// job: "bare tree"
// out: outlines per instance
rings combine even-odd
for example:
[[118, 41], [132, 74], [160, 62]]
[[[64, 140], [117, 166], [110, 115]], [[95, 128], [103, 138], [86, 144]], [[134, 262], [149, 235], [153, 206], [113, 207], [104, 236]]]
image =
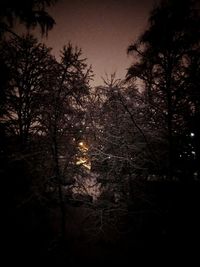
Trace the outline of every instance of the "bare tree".
[[71, 44], [70, 44], [61, 51], [61, 62], [54, 62], [52, 70], [46, 80], [46, 91], [44, 91], [43, 97], [44, 101], [41, 107], [41, 116], [40, 120], [41, 130], [46, 137], [49, 145], [52, 157], [52, 175], [55, 179], [55, 185], [58, 190], [58, 195], [62, 217], [62, 236], [65, 237], [66, 218], [65, 211], [65, 197], [63, 191], [63, 186], [72, 185], [76, 170], [76, 156], [78, 148], [78, 143], [82, 136], [82, 129], [84, 126], [84, 99], [89, 93], [90, 88], [89, 83], [92, 74], [91, 69], [85, 62], [85, 59], [82, 59], [82, 51], [77, 48], [73, 48]]
[[5, 125], [7, 134], [10, 135], [15, 135], [19, 137], [20, 146], [22, 150], [26, 148], [30, 140], [31, 136], [37, 133], [37, 125], [39, 113], [40, 99], [41, 95], [45, 88], [44, 80], [51, 67], [50, 62], [51, 57], [50, 54], [50, 49], [39, 43], [37, 41], [33, 36], [28, 35], [21, 38], [14, 38], [1, 44], [1, 56], [4, 60], [4, 63], [9, 71], [9, 81], [6, 86], [5, 91], [5, 101], [1, 104], [3, 104], [2, 110], [4, 110], [1, 119], [2, 123]]

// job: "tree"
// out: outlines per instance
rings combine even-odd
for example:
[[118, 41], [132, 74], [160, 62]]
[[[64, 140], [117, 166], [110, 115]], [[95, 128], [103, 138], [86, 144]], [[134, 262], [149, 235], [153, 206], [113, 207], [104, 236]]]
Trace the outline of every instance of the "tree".
[[7, 41], [1, 43], [1, 57], [4, 61], [4, 63], [9, 73], [9, 80], [5, 88], [4, 101], [1, 108], [2, 112], [1, 122], [2, 120], [7, 136], [14, 136], [19, 137], [20, 149], [22, 150], [26, 148], [31, 137], [31, 135], [37, 134], [38, 128], [38, 121], [40, 102], [40, 97], [45, 89], [45, 85], [44, 83], [45, 77], [51, 68], [50, 61], [51, 63], [50, 49], [39, 43], [37, 41], [33, 36], [29, 35], [20, 38], [15, 37]]
[[[0, 42], [0, 56], [6, 67], [9, 76], [4, 85], [4, 101], [1, 102], [1, 114], [0, 118], [1, 134], [1, 152], [0, 169], [2, 177], [1, 186], [3, 189], [2, 195], [4, 200], [5, 210], [4, 216], [7, 223], [6, 227], [10, 233], [10, 242], [15, 239], [12, 235], [16, 236], [18, 229], [18, 225], [15, 220], [19, 220], [19, 225], [26, 221], [32, 211], [35, 221], [39, 220], [38, 214], [44, 207], [44, 199], [42, 196], [47, 178], [44, 167], [46, 163], [44, 160], [47, 154], [42, 137], [39, 132], [39, 122], [41, 98], [45, 89], [46, 74], [50, 72], [52, 58], [50, 54], [50, 49], [40, 43], [32, 36], [28, 35], [21, 38], [15, 37], [9, 40]], [[31, 225], [28, 221], [25, 229], [31, 232]], [[21, 229], [21, 234], [20, 238], [26, 238]], [[36, 211], [33, 207], [38, 206], [38, 202], [40, 205]], [[27, 207], [29, 207], [29, 213], [25, 212]]]
[[34, 28], [37, 26], [41, 27], [42, 34], [46, 33], [54, 26], [55, 22], [51, 16], [47, 13], [45, 9], [50, 6], [56, 2], [56, 0], [44, 0], [40, 1], [34, 0], [29, 1], [21, 0], [16, 2], [11, 0], [12, 1], [8, 0], [7, 1], [3, 0], [0, 5], [0, 37], [1, 37], [7, 32], [11, 33], [15, 35], [16, 35], [14, 31], [12, 29], [14, 25], [16, 19], [19, 19], [19, 22], [24, 24], [28, 28]]
[[199, 42], [199, 15], [194, 2], [189, 0], [181, 1], [182, 8], [180, 10], [179, 1], [162, 1], [151, 13], [149, 21], [149, 28], [140, 37], [137, 42], [129, 46], [128, 53], [136, 55], [137, 60], [128, 70], [127, 78], [130, 79], [142, 80], [143, 89], [146, 99], [150, 106], [149, 112], [153, 113], [156, 112], [156, 116], [159, 122], [159, 127], [164, 133], [164, 137], [168, 143], [168, 167], [167, 176], [171, 179], [175, 174], [176, 177], [178, 168], [176, 168], [179, 161], [180, 156], [187, 145], [183, 138], [178, 147], [175, 140], [189, 132], [185, 118], [186, 114], [191, 114], [193, 103], [189, 100], [188, 85], [185, 83], [187, 75], [187, 71], [190, 65], [190, 58], [191, 52], [197, 49]]
[[47, 144], [51, 155], [52, 173], [51, 175], [54, 180], [54, 185], [57, 189], [62, 217], [62, 236], [65, 237], [65, 202], [63, 190], [63, 186], [69, 186], [73, 183], [76, 172], [76, 156], [78, 149], [78, 143], [82, 136], [84, 125], [84, 113], [85, 115], [84, 104], [85, 98], [89, 93], [90, 88], [89, 83], [92, 75], [91, 68], [87, 66], [84, 59], [82, 59], [82, 51], [76, 47], [74, 49], [71, 44], [70, 44], [61, 51], [61, 62], [53, 62], [52, 68], [45, 82], [46, 89], [43, 93], [42, 104], [40, 110], [40, 118], [39, 123], [41, 127], [41, 131], [47, 140]]
[[[50, 29], [54, 26], [55, 22], [51, 16], [44, 10], [56, 2], [56, 0], [48, 0], [36, 1], [38, 0], [26, 1], [22, 0], [15, 2], [9, 0], [7, 1], [1, 1], [0, 8], [0, 40], [1, 42], [6, 35], [7, 38], [6, 33], [10, 33], [14, 36], [20, 39], [20, 37], [13, 31], [13, 27], [14, 27], [17, 19], [28, 28], [34, 28], [38, 25], [41, 29], [43, 35], [45, 33], [47, 34]], [[0, 68], [1, 72], [0, 85], [0, 115], [5, 112], [4, 106], [5, 98], [5, 93], [6, 95], [5, 89], [10, 78], [10, 74], [5, 62], [3, 58], [0, 58]], [[1, 139], [5, 139], [4, 129], [1, 124]]]
[[123, 200], [131, 198], [131, 184], [133, 180], [137, 180], [139, 177], [144, 179], [148, 177], [148, 172], [150, 168], [148, 164], [156, 161], [149, 141], [157, 134], [150, 130], [149, 126], [146, 122], [145, 104], [139, 91], [134, 86], [128, 86], [122, 81], [115, 79], [114, 73], [110, 79], [105, 80], [105, 85], [95, 88], [91, 95], [91, 104], [88, 111], [90, 115], [88, 135], [90, 146], [90, 152], [92, 172], [99, 174], [98, 181], [102, 183], [104, 189], [110, 191], [110, 197], [114, 199], [114, 194], [119, 199]]
[[[7, 227], [13, 230], [10, 235], [10, 242], [18, 237], [18, 231], [22, 241], [32, 240], [36, 230], [30, 221], [31, 216], [36, 223], [46, 219], [52, 211], [52, 203], [60, 213], [61, 221], [60, 230], [62, 237], [61, 241], [65, 241], [66, 215], [66, 205], [70, 203], [70, 199], [72, 195], [76, 176], [81, 176], [83, 180], [86, 176], [76, 163], [78, 151], [78, 144], [83, 137], [85, 127], [86, 100], [90, 91], [89, 83], [92, 76], [91, 68], [87, 66], [86, 61], [82, 56], [82, 51], [70, 44], [61, 51], [61, 59], [59, 63], [50, 53], [50, 49], [39, 43], [32, 36], [28, 35], [21, 38], [14, 37], [10, 40], [2, 42], [1, 56], [8, 70], [9, 78], [5, 84], [5, 98], [2, 104], [1, 124], [5, 140], [1, 141], [1, 167], [3, 195], [7, 207], [6, 211]], [[3, 148], [7, 153], [7, 159], [2, 151]], [[27, 224], [23, 229], [19, 226]]]

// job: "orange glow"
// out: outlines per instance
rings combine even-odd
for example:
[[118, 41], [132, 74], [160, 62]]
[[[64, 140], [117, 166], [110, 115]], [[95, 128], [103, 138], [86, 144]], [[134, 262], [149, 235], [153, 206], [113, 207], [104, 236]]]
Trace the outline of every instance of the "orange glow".
[[78, 146], [80, 151], [83, 152], [87, 152], [89, 148], [88, 147], [85, 142], [81, 141], [82, 142], [79, 142]]
[[87, 154], [87, 153], [89, 149], [87, 145], [84, 141], [80, 141], [78, 144], [78, 147], [81, 153], [80, 157], [77, 158], [76, 165], [82, 166], [88, 170], [91, 170], [91, 162]]

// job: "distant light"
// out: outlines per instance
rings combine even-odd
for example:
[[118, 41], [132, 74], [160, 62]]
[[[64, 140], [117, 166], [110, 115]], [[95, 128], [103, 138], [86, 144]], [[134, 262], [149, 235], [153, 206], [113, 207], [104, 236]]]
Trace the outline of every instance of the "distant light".
[[196, 154], [195, 151], [190, 152], [194, 155]]
[[85, 142], [82, 141], [78, 143], [79, 149], [81, 152], [87, 152], [89, 149]]
[[190, 134], [191, 137], [194, 137], [195, 135], [192, 131]]
[[91, 163], [83, 163], [83, 165], [86, 169], [91, 170]]
[[84, 161], [86, 160], [80, 159], [79, 159], [76, 163], [76, 165], [80, 165], [86, 162]]
[[85, 167], [86, 169], [91, 170], [91, 162], [87, 160], [89, 159], [86, 158], [80, 158], [76, 161], [76, 165], [81, 165]]

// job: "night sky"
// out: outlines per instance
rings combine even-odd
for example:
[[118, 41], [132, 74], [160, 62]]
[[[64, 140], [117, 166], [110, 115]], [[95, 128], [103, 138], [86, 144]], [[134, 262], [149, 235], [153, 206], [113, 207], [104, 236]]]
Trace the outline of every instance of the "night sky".
[[95, 76], [92, 85], [97, 85], [102, 84], [101, 76], [105, 77], [105, 73], [112, 74], [110, 73], [116, 72], [118, 78], [124, 78], [126, 70], [131, 63], [131, 57], [127, 56], [126, 51], [129, 44], [135, 40], [140, 33], [144, 30], [147, 25], [148, 17], [149, 13], [155, 2], [154, 0], [72, 0], [68, 1], [64, 0], [60, 0], [56, 5], [50, 8], [49, 12], [55, 20], [56, 24], [53, 30], [49, 32], [47, 40], [43, 39], [43, 40], [48, 46], [53, 47], [53, 53], [58, 59], [62, 46], [70, 41], [74, 45], [76, 45], [82, 49], [84, 57], [88, 58], [87, 63], [92, 65]]

